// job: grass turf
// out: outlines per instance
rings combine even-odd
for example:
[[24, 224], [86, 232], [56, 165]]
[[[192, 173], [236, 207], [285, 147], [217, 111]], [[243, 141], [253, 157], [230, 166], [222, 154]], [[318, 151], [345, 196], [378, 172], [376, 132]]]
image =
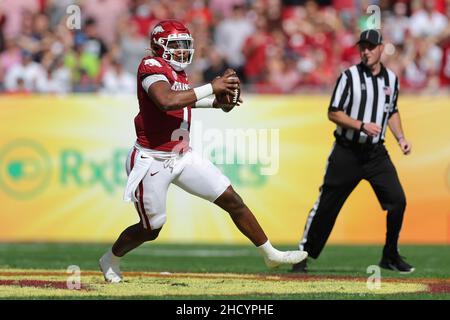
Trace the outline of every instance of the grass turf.
[[[185, 272], [218, 273], [247, 273], [267, 275], [276, 274], [290, 274], [290, 268], [285, 266], [275, 270], [267, 270], [262, 259], [252, 245], [203, 245], [159, 244], [155, 242], [144, 245], [127, 255], [122, 264], [122, 271]], [[2, 243], [0, 247], [0, 269], [57, 269], [64, 270], [70, 265], [78, 265], [82, 270], [98, 270], [98, 258], [109, 248], [110, 244], [48, 244], [36, 243], [12, 244]], [[376, 265], [380, 258], [381, 246], [353, 246], [329, 245], [325, 249], [320, 258], [309, 263], [309, 276], [329, 276], [366, 278], [371, 275], [366, 272], [368, 265]], [[407, 257], [409, 262], [416, 267], [416, 271], [409, 275], [402, 275], [395, 272], [382, 270], [382, 278], [415, 279], [450, 279], [450, 246], [423, 246], [403, 245], [400, 253]], [[182, 296], [186, 299], [329, 299], [450, 299], [450, 293], [404, 293], [388, 295], [329, 293], [325, 293], [247, 295], [223, 296]], [[135, 295], [126, 299], [161, 299], [161, 297]], [[165, 296], [164, 299], [180, 299], [180, 296]], [[291, 246], [276, 246], [281, 249], [295, 249]], [[49, 296], [42, 298], [53, 298]]]

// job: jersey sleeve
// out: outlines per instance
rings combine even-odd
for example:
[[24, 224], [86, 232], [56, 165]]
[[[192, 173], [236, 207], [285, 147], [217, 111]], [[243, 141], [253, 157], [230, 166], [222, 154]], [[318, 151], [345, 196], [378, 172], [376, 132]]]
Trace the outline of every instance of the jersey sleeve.
[[170, 76], [167, 66], [164, 62], [159, 59], [148, 57], [150, 58], [143, 59], [140, 65], [139, 64], [138, 72], [139, 80], [142, 82], [146, 77], [156, 75], [161, 76], [165, 76], [168, 80]]
[[349, 72], [342, 72], [337, 81], [333, 92], [328, 110], [333, 112], [340, 111], [345, 111], [348, 106], [350, 98], [350, 83]]
[[166, 66], [164, 62], [158, 59], [149, 57], [150, 58], [143, 59], [138, 69], [138, 78], [141, 84], [146, 93], [150, 86], [154, 83], [160, 81], [165, 81], [170, 83], [168, 75], [169, 73]]

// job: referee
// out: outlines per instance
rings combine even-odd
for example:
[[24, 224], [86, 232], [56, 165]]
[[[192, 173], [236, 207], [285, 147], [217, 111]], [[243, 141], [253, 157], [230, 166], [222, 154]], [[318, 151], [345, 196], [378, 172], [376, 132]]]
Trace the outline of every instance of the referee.
[[[398, 77], [390, 70], [383, 66], [380, 60], [384, 48], [381, 32], [372, 28], [361, 33], [358, 43], [361, 59], [361, 63], [352, 66], [341, 74], [337, 81], [328, 111], [328, 119], [338, 125], [333, 135], [337, 138], [327, 162], [325, 177], [317, 200], [310, 212], [306, 222], [303, 236], [299, 244], [300, 250], [308, 251], [309, 257], [317, 259], [323, 249], [335, 223], [338, 214], [347, 198], [362, 179], [367, 180], [371, 185], [383, 209], [387, 211], [387, 230], [385, 243], [379, 267], [406, 273], [414, 271], [413, 267], [403, 260], [399, 254], [397, 246], [406, 204], [406, 199], [395, 168], [384, 145], [385, 134], [387, 126], [397, 140], [402, 151], [406, 156], [411, 150], [411, 145], [404, 137], [397, 105], [399, 90]], [[307, 272], [307, 264], [305, 260], [293, 266], [292, 272]]]

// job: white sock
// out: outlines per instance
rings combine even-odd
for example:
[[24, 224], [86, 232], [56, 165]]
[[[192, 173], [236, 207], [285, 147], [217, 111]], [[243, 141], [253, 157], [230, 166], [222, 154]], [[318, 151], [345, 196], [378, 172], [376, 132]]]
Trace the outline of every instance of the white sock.
[[269, 240], [268, 240], [262, 245], [257, 247], [263, 256], [268, 257], [278, 253], [279, 251], [272, 246]]
[[107, 253], [107, 258], [112, 262], [120, 262], [121, 257], [116, 256], [112, 251], [112, 249], [109, 249]]

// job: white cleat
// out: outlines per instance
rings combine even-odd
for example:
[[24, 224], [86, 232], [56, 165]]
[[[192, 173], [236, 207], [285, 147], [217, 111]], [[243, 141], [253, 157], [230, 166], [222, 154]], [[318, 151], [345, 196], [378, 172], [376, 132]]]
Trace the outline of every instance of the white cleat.
[[306, 251], [302, 251], [296, 250], [298, 251], [279, 251], [275, 253], [268, 257], [264, 257], [265, 262], [267, 267], [270, 268], [275, 268], [281, 265], [286, 264], [295, 264], [300, 262], [304, 260], [308, 257], [308, 253]]
[[108, 253], [105, 253], [99, 260], [99, 265], [100, 269], [102, 272], [106, 281], [112, 283], [118, 283], [122, 281], [122, 277], [119, 265], [119, 264], [120, 263], [111, 261], [110, 257], [109, 257]]

